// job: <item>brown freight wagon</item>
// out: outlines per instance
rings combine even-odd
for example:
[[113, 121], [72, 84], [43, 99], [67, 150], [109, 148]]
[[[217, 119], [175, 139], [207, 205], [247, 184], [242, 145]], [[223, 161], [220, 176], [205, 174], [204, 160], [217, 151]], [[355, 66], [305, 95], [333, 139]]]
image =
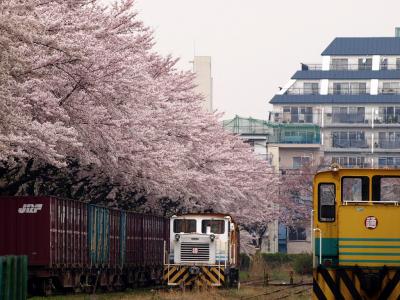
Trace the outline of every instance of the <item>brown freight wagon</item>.
[[48, 197], [0, 197], [0, 255], [28, 255], [30, 289], [36, 291], [41, 291], [48, 294], [57, 289], [69, 288], [78, 291], [84, 290], [91, 291], [96, 287], [101, 287], [109, 289], [118, 289], [160, 278], [162, 270], [164, 245], [169, 239], [168, 220], [165, 218], [110, 209], [77, 201]]

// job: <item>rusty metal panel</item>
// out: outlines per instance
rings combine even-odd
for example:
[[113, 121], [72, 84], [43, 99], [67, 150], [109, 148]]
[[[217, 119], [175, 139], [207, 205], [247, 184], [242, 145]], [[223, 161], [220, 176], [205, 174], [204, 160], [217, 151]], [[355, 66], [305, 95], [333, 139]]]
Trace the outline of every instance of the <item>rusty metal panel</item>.
[[50, 197], [0, 197], [0, 255], [27, 255], [29, 260], [30, 265], [49, 265], [50, 235]]
[[135, 213], [127, 212], [126, 231], [126, 263], [131, 266], [140, 266], [144, 264], [143, 257], [143, 251], [144, 253], [143, 244], [143, 215]]
[[78, 201], [53, 198], [50, 213], [50, 245], [51, 243], [50, 255], [51, 265], [55, 267], [81, 267], [87, 264], [87, 220], [85, 216], [87, 215], [87, 204]]

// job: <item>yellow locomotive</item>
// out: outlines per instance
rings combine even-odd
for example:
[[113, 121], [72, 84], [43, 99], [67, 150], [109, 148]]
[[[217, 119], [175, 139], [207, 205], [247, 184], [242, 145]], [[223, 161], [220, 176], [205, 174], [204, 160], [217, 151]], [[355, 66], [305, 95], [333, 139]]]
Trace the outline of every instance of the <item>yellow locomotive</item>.
[[332, 165], [331, 170], [318, 173], [314, 178], [313, 195], [313, 238], [314, 260], [313, 283], [313, 299], [400, 299], [400, 170], [376, 169], [341, 169], [336, 165]]

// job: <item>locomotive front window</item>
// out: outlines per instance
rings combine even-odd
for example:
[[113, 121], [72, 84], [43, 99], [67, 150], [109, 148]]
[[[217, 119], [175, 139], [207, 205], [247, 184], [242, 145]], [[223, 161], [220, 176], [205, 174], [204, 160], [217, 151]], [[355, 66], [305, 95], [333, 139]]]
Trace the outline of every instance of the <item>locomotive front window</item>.
[[369, 178], [365, 176], [360, 176], [362, 177], [343, 177], [342, 180], [342, 201], [368, 201], [369, 199]]
[[372, 180], [373, 184], [373, 201], [392, 201], [400, 202], [400, 177], [378, 176], [374, 176]]
[[218, 234], [224, 234], [225, 224], [224, 220], [203, 220], [202, 223], [202, 233], [206, 233], [207, 231], [207, 227], [210, 226], [211, 228], [211, 233]]
[[187, 233], [191, 233], [196, 232], [196, 220], [192, 219], [175, 219], [173, 225], [173, 229], [174, 233], [182, 233], [180, 232]]
[[320, 183], [318, 187], [318, 218], [320, 222], [331, 222], [335, 221], [335, 201], [336, 195], [335, 188], [335, 184], [331, 183]]

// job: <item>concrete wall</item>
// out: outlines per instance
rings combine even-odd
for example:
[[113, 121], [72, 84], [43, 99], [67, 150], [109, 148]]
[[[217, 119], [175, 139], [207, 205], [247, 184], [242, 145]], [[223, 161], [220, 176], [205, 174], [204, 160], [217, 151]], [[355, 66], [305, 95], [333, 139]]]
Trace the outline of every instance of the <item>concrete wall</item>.
[[277, 253], [278, 251], [278, 222], [276, 219], [275, 221], [268, 223], [268, 232], [266, 236], [262, 239], [261, 249], [260, 249], [262, 253]]
[[305, 223], [300, 225], [298, 225], [304, 227], [306, 231], [306, 240], [304, 241], [293, 241], [287, 240], [287, 253], [289, 254], [310, 253], [312, 252], [311, 231], [311, 224], [309, 223]]
[[276, 170], [283, 169], [288, 169], [293, 168], [293, 157], [310, 157], [311, 161], [319, 162], [323, 154], [318, 148], [302, 148], [297, 145], [293, 145], [293, 147], [282, 147], [277, 144], [273, 145], [268, 145], [268, 153], [271, 153], [273, 157], [272, 160], [272, 164]]

